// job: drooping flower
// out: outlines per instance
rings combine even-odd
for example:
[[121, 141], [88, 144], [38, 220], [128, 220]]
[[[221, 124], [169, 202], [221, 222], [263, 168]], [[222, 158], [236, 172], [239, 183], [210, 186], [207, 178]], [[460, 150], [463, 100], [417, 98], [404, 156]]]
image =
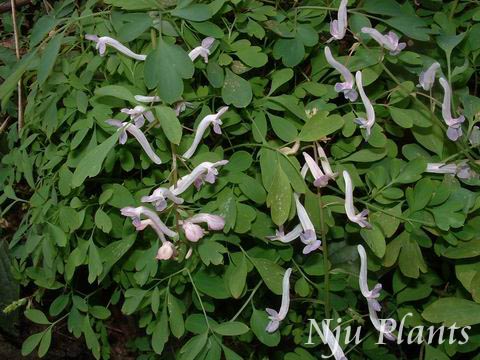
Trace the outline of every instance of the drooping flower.
[[205, 231], [197, 224], [195, 224], [189, 221], [182, 221], [181, 225], [185, 233], [186, 238], [190, 241], [193, 242], [197, 242], [205, 235]]
[[268, 313], [270, 321], [267, 326], [266, 329], [267, 332], [271, 333], [275, 332], [278, 328], [281, 321], [285, 319], [289, 309], [290, 299], [290, 293], [289, 295], [290, 287], [290, 281], [289, 281], [292, 270], [293, 269], [289, 268], [285, 272], [283, 277], [282, 288], [282, 297], [281, 306], [278, 312], [275, 310], [270, 308], [266, 308], [266, 312]]
[[[151, 220], [151, 225], [154, 229], [159, 231], [167, 236], [171, 238], [177, 237], [178, 235], [177, 233], [169, 229], [161, 220], [156, 213], [148, 208], [143, 206], [137, 207], [125, 207], [121, 209], [121, 215], [129, 217], [132, 219], [132, 223], [135, 227], [140, 229], [145, 228], [141, 222], [141, 215], [144, 215], [146, 218]], [[146, 224], [150, 226], [150, 223]]]
[[437, 62], [432, 63], [427, 70], [421, 72], [419, 78], [419, 85], [416, 85], [422, 87], [423, 89], [427, 91], [431, 89], [432, 88], [435, 81], [436, 72], [440, 69], [440, 64]]
[[318, 144], [317, 148], [318, 154], [322, 168], [326, 176], [333, 180], [334, 179], [338, 176], [338, 173], [333, 172], [325, 152], [323, 148], [322, 148], [320, 144]]
[[196, 214], [187, 220], [194, 224], [201, 223], [207, 223], [208, 228], [209, 230], [218, 231], [223, 229], [225, 225], [225, 220], [222, 216], [205, 213], [198, 213], [200, 214]]
[[360, 227], [365, 228], [371, 228], [371, 224], [367, 221], [368, 209], [365, 209], [356, 215], [353, 200], [353, 187], [352, 183], [351, 178], [348, 172], [344, 170], [343, 172], [343, 176], [345, 183], [345, 208], [347, 216], [350, 221], [357, 223]]
[[355, 76], [356, 80], [357, 87], [367, 114], [367, 119], [361, 118], [357, 118], [354, 120], [360, 127], [365, 129], [366, 133], [367, 140], [371, 133], [371, 129], [375, 123], [375, 114], [374, 109], [372, 105], [363, 88], [362, 75], [361, 71], [357, 71]]
[[228, 160], [222, 160], [214, 163], [208, 162], [204, 162], [200, 164], [189, 174], [184, 176], [178, 180], [176, 184], [170, 187], [170, 191], [177, 196], [187, 190], [190, 185], [194, 184], [196, 186], [197, 190], [202, 184], [205, 181], [211, 184], [215, 183], [216, 177], [218, 175], [218, 171], [217, 167], [222, 166], [228, 163]]
[[397, 55], [406, 47], [406, 43], [404, 42], [399, 43], [399, 38], [397, 34], [391, 31], [386, 35], [381, 34], [379, 31], [373, 28], [363, 27], [361, 30], [363, 33], [368, 34], [378, 43], [383, 47], [389, 51], [391, 55]]
[[169, 241], [165, 241], [162, 245], [158, 250], [156, 257], [156, 259], [161, 260], [168, 260], [175, 256], [176, 251], [174, 245]]
[[448, 82], [444, 77], [440, 77], [439, 81], [444, 91], [444, 96], [442, 104], [442, 116], [445, 122], [448, 126], [447, 135], [449, 139], [456, 142], [463, 133], [461, 125], [465, 121], [465, 117], [462, 115], [457, 118], [453, 118], [451, 112], [451, 107], [452, 91], [450, 86]]
[[313, 158], [307, 153], [303, 151], [303, 155], [308, 168], [314, 179], [314, 186], [319, 188], [327, 186], [330, 179], [327, 175], [325, 175]]
[[303, 232], [303, 228], [301, 224], [299, 224], [293, 228], [289, 233], [285, 234], [284, 231], [283, 226], [280, 226], [276, 231], [275, 235], [271, 236], [267, 236], [267, 239], [274, 241], [279, 241], [283, 243], [288, 243], [298, 238]]
[[140, 105], [138, 105], [133, 108], [134, 109], [126, 108], [121, 109], [121, 112], [127, 114], [137, 127], [139, 128], [143, 127], [146, 119], [149, 123], [151, 123], [155, 121], [155, 119], [153, 114], [151, 111]]
[[350, 72], [345, 66], [334, 59], [330, 50], [327, 45], [324, 50], [326, 59], [328, 63], [340, 73], [344, 77], [345, 82], [340, 82], [336, 83], [334, 88], [337, 93], [343, 92], [345, 98], [353, 102], [357, 99], [358, 95], [354, 87], [354, 80], [353, 76]]
[[342, 0], [339, 6], [338, 13], [338, 20], [332, 20], [330, 24], [330, 31], [332, 38], [328, 42], [332, 41], [333, 39], [340, 40], [344, 38], [348, 24], [347, 19], [347, 8], [348, 0]]
[[326, 321], [322, 321], [322, 331], [324, 338], [324, 339], [331, 351], [333, 356], [334, 356], [335, 360], [347, 360], [347, 359], [343, 351], [336, 338], [330, 330]]
[[428, 163], [427, 166], [426, 172], [431, 173], [456, 175], [458, 178], [466, 180], [471, 179], [477, 176], [477, 175], [469, 166], [466, 161], [463, 161], [458, 164], [434, 163]]
[[184, 200], [174, 195], [170, 189], [161, 187], [154, 190], [151, 195], [142, 197], [140, 202], [148, 203], [152, 203], [157, 211], [163, 211], [167, 206], [167, 198], [176, 204], [182, 204]]
[[197, 128], [193, 142], [189, 149], [183, 154], [183, 158], [189, 159], [195, 152], [206, 130], [210, 124], [213, 124], [213, 129], [216, 134], [221, 134], [221, 128], [222, 122], [220, 118], [228, 109], [228, 106], [224, 106], [219, 109], [217, 113], [205, 116], [200, 122]]
[[126, 122], [122, 122], [118, 120], [114, 119], [110, 119], [105, 122], [112, 126], [117, 127], [120, 132], [119, 141], [120, 144], [125, 144], [127, 140], [127, 132], [134, 136], [150, 159], [156, 164], [161, 164], [161, 159], [155, 153], [151, 147], [142, 131], [134, 124]]
[[298, 139], [296, 139], [292, 147], [285, 146], [279, 149], [279, 151], [286, 155], [292, 155], [296, 154], [300, 147], [300, 140]]
[[177, 118], [180, 114], [181, 113], [185, 111], [187, 107], [192, 107], [192, 103], [185, 101], [182, 100], [182, 101], [177, 102], [174, 109], [177, 116]]
[[166, 240], [164, 233], [161, 230], [151, 219], [146, 219], [142, 220], [138, 221], [140, 222], [135, 221], [133, 224], [135, 228], [137, 231], [141, 231], [145, 229], [148, 226], [152, 227], [157, 234], [160, 240], [161, 240], [163, 244]]
[[215, 40], [213, 37], [207, 37], [201, 42], [201, 46], [196, 47], [192, 50], [188, 54], [191, 60], [194, 61], [199, 55], [203, 58], [205, 63], [208, 63], [208, 57], [210, 54], [210, 49], [213, 44]]
[[104, 56], [106, 50], [106, 46], [108, 45], [114, 48], [125, 55], [134, 59], [142, 61], [146, 60], [146, 55], [141, 54], [137, 54], [132, 51], [124, 45], [117, 40], [107, 36], [99, 37], [95, 35], [88, 35], [88, 34], [84, 37], [88, 40], [96, 42], [96, 48], [99, 52], [100, 56]]
[[395, 340], [396, 338], [394, 334], [390, 331], [391, 325], [388, 321], [382, 324], [379, 320], [377, 313], [381, 310], [381, 306], [377, 299], [379, 297], [382, 286], [381, 284], [377, 284], [372, 290], [369, 290], [367, 280], [368, 277], [367, 272], [367, 258], [365, 250], [362, 245], [358, 245], [357, 248], [360, 258], [361, 263], [359, 279], [359, 285], [363, 296], [366, 298], [368, 306], [370, 319], [375, 328], [389, 340]]
[[300, 236], [301, 241], [306, 245], [303, 250], [303, 254], [308, 254], [313, 251], [321, 247], [321, 241], [317, 239], [315, 229], [313, 224], [310, 219], [306, 210], [300, 202], [298, 194], [294, 193], [294, 197], [296, 206], [297, 215], [299, 219], [301, 225], [303, 229], [303, 233]]
[[136, 101], [144, 103], [148, 103], [159, 102], [161, 101], [160, 97], [156, 96], [151, 96], [135, 95], [134, 97]]

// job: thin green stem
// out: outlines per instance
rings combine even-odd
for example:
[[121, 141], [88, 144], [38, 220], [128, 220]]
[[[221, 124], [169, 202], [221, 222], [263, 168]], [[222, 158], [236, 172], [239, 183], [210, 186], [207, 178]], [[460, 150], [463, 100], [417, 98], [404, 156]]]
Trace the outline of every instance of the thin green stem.
[[191, 275], [190, 271], [187, 269], [186, 269], [193, 288], [199, 301], [201, 307], [206, 321], [207, 326], [210, 332], [212, 330], [209, 323], [208, 317], [199, 293]]
[[250, 302], [257, 291], [263, 283], [263, 280], [260, 280], [254, 288], [248, 298], [244, 303], [237, 313], [228, 321], [232, 322], [235, 321], [241, 314], [248, 304]]

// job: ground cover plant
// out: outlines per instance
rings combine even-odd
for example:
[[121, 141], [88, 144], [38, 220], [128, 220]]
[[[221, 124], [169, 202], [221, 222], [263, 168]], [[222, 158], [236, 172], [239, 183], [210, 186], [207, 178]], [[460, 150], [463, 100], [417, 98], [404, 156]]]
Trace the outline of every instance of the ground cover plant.
[[[479, 121], [478, 74], [480, 47], [480, 1], [439, 1], [351, 0], [347, 1], [141, 0], [67, 1], [35, 3], [28, 13], [18, 9], [15, 24], [9, 12], [2, 14], [0, 85], [2, 124], [0, 138], [0, 234], [2, 331], [14, 331], [11, 321], [19, 314], [35, 324], [22, 334], [21, 354], [49, 358], [49, 349], [61, 343], [64, 335], [77, 339], [94, 358], [185, 359], [314, 359], [333, 354], [335, 359], [480, 359], [480, 272]], [[429, 341], [419, 328], [442, 325], [468, 329], [468, 341]], [[361, 327], [362, 342], [343, 343], [348, 326]], [[404, 332], [418, 331], [408, 339], [380, 319], [404, 320]], [[333, 319], [329, 327], [321, 325], [310, 342], [311, 320]], [[12, 41], [15, 27], [19, 36], [18, 47]], [[385, 344], [376, 344], [381, 333]]]

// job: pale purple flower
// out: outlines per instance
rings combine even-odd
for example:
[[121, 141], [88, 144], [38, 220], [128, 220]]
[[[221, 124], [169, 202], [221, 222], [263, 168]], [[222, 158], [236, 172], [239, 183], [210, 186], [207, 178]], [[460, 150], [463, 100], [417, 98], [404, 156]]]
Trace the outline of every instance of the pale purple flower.
[[182, 220], [181, 225], [185, 233], [186, 238], [190, 241], [193, 242], [197, 242], [205, 235], [205, 231], [197, 224], [195, 224], [189, 221], [183, 221]]
[[188, 221], [195, 224], [200, 223], [207, 223], [207, 225], [209, 230], [218, 231], [223, 229], [225, 225], [225, 220], [222, 216], [205, 213], [200, 213], [195, 215], [188, 219], [186, 220]]
[[354, 80], [353, 76], [350, 72], [345, 66], [334, 59], [330, 50], [327, 45], [324, 50], [326, 59], [328, 63], [342, 75], [345, 81], [346, 82], [340, 82], [336, 83], [334, 88], [337, 93], [343, 92], [345, 98], [353, 102], [357, 99], [358, 95], [354, 87]]
[[421, 87], [426, 91], [430, 90], [433, 86], [435, 81], [436, 72], [440, 69], [440, 64], [437, 62], [433, 62], [427, 70], [421, 72], [419, 78], [419, 85], [416, 85]]
[[85, 35], [85, 39], [96, 42], [96, 48], [99, 52], [100, 56], [104, 56], [106, 50], [106, 46], [108, 45], [114, 48], [125, 55], [134, 59], [142, 61], [146, 60], [146, 55], [138, 54], [135, 53], [128, 48], [122, 44], [117, 40], [107, 36], [99, 37], [95, 35]]
[[366, 298], [368, 306], [370, 319], [375, 328], [384, 336], [388, 339], [392, 341], [396, 339], [395, 335], [390, 331], [391, 327], [391, 323], [388, 321], [384, 322], [380, 322], [377, 313], [381, 310], [381, 306], [377, 299], [378, 299], [382, 286], [381, 284], [377, 284], [372, 290], [369, 290], [367, 281], [368, 277], [367, 272], [367, 256], [365, 250], [362, 245], [358, 245], [357, 247], [360, 258], [361, 263], [359, 279], [359, 285], [363, 296]]
[[333, 39], [340, 40], [344, 38], [348, 24], [347, 19], [347, 8], [348, 0], [341, 0], [338, 11], [338, 19], [331, 21], [330, 26], [330, 31], [332, 38], [328, 42], [332, 41]]
[[267, 236], [266, 238], [273, 241], [279, 241], [283, 243], [288, 243], [298, 238], [303, 232], [303, 228], [301, 224], [299, 224], [293, 228], [289, 233], [285, 234], [283, 226], [280, 226], [276, 231], [275, 235], [271, 236]]
[[374, 109], [372, 105], [363, 88], [362, 75], [361, 71], [357, 71], [355, 76], [356, 80], [357, 87], [367, 114], [367, 119], [361, 118], [357, 118], [353, 121], [357, 124], [361, 126], [359, 127], [365, 129], [366, 133], [367, 140], [371, 134], [371, 129], [375, 123], [375, 114]]
[[134, 109], [126, 108], [121, 109], [121, 112], [127, 114], [137, 127], [139, 128], [143, 127], [146, 119], [149, 123], [151, 123], [155, 121], [155, 119], [153, 114], [151, 111], [140, 105], [138, 105], [133, 108]]
[[177, 116], [178, 117], [181, 113], [185, 111], [187, 107], [192, 107], [192, 103], [185, 101], [180, 101], [175, 104], [175, 109], [174, 109]]
[[285, 272], [283, 277], [282, 288], [282, 297], [281, 306], [278, 312], [275, 310], [270, 308], [266, 308], [266, 312], [268, 313], [270, 321], [267, 326], [266, 329], [267, 332], [271, 333], [275, 332], [278, 328], [281, 321], [285, 319], [285, 318], [288, 313], [290, 301], [290, 283], [289, 281], [292, 270], [293, 269], [289, 268]]
[[322, 331], [324, 338], [324, 340], [327, 344], [331, 351], [333, 356], [334, 356], [335, 360], [347, 360], [347, 358], [344, 353], [336, 338], [329, 328], [329, 327], [326, 321], [322, 321]]
[[118, 120], [114, 119], [110, 119], [105, 122], [112, 126], [117, 127], [119, 132], [120, 132], [119, 141], [120, 144], [125, 144], [127, 140], [127, 132], [134, 136], [145, 152], [152, 161], [157, 164], [161, 164], [161, 159], [155, 153], [151, 147], [142, 131], [135, 125], [127, 122], [122, 122]]
[[397, 34], [391, 31], [386, 35], [381, 34], [379, 31], [373, 28], [363, 27], [361, 30], [363, 33], [368, 34], [378, 43], [383, 47], [389, 51], [391, 55], [398, 55], [406, 46], [406, 42], [399, 43], [399, 38]]
[[323, 171], [327, 177], [328, 176], [331, 180], [335, 179], [338, 175], [338, 173], [334, 172], [333, 172], [325, 152], [323, 148], [322, 148], [320, 144], [318, 144], [317, 148], [318, 154]]
[[[150, 225], [157, 231], [162, 233], [167, 236], [171, 238], [177, 237], [179, 235], [177, 233], [169, 229], [161, 220], [155, 212], [144, 206], [138, 207], [125, 207], [121, 209], [121, 215], [129, 217], [132, 219], [132, 223], [136, 228], [141, 229], [145, 228], [146, 225]], [[141, 219], [141, 215], [144, 215], [146, 218], [151, 220], [151, 223], [142, 224]]]
[[194, 61], [199, 55], [203, 58], [205, 63], [208, 63], [208, 57], [210, 54], [210, 49], [213, 44], [215, 40], [215, 39], [211, 37], [207, 37], [202, 41], [201, 46], [196, 47], [192, 50], [188, 54], [191, 60]]
[[175, 256], [176, 251], [174, 246], [171, 242], [167, 241], [162, 244], [162, 245], [158, 250], [156, 257], [156, 259], [161, 260], [168, 260]]
[[467, 161], [463, 161], [458, 164], [434, 163], [428, 163], [427, 166], [426, 172], [431, 173], [456, 175], [459, 178], [465, 180], [471, 179], [477, 176], [477, 175], [469, 166], [466, 162]]
[[444, 77], [440, 77], [439, 81], [444, 91], [444, 96], [442, 104], [442, 116], [445, 122], [448, 126], [447, 135], [449, 139], [453, 141], [457, 141], [463, 133], [461, 125], [465, 121], [465, 117], [462, 115], [457, 118], [453, 118], [451, 112], [451, 107], [452, 91], [450, 86], [448, 82]]
[[348, 219], [353, 222], [357, 223], [360, 227], [365, 228], [371, 228], [371, 224], [367, 221], [368, 209], [365, 209], [356, 215], [353, 200], [353, 186], [351, 178], [348, 172], [344, 170], [343, 172], [343, 176], [345, 183], [345, 208]]
[[323, 173], [319, 166], [318, 165], [315, 161], [308, 153], [304, 152], [303, 151], [303, 155], [307, 166], [314, 179], [314, 186], [319, 188], [324, 187], [328, 185], [329, 177]]
[[135, 95], [134, 97], [136, 101], [144, 103], [148, 103], [159, 102], [161, 101], [160, 97], [156, 96], [151, 96]]
[[154, 190], [150, 196], [142, 196], [141, 201], [145, 203], [152, 203], [157, 211], [163, 211], [167, 206], [167, 198], [176, 204], [182, 204], [184, 200], [174, 195], [170, 189], [161, 187]]
[[303, 250], [303, 254], [307, 254], [321, 247], [321, 241], [317, 239], [315, 229], [313, 224], [310, 219], [306, 210], [300, 202], [298, 193], [294, 193], [294, 197], [296, 206], [297, 215], [299, 219], [301, 225], [303, 229], [303, 233], [300, 236], [301, 241], [306, 245]]
[[148, 226], [152, 227], [157, 234], [160, 240], [161, 240], [163, 244], [166, 240], [164, 233], [161, 230], [151, 219], [144, 219], [146, 220], [135, 221], [133, 225], [137, 231], [141, 231], [145, 229]]
[[205, 180], [206, 182], [211, 184], [215, 183], [216, 178], [218, 174], [218, 170], [217, 167], [222, 166], [228, 163], [228, 160], [222, 160], [214, 163], [208, 162], [204, 162], [200, 164], [189, 174], [184, 176], [178, 180], [176, 184], [170, 187], [172, 193], [177, 196], [186, 191], [193, 183], [198, 190]]
[[221, 128], [222, 122], [220, 118], [228, 109], [228, 106], [224, 106], [219, 109], [217, 113], [208, 115], [203, 118], [200, 122], [197, 128], [193, 142], [189, 149], [182, 156], [187, 159], [191, 158], [195, 152], [206, 130], [210, 124], [213, 124], [213, 131], [217, 134], [221, 134]]

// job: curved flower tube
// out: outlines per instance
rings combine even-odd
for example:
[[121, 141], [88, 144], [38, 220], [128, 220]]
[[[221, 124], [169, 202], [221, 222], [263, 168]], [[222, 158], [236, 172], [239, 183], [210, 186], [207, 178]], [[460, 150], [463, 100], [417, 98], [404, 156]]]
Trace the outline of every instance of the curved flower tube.
[[195, 224], [200, 223], [207, 223], [208, 228], [209, 230], [218, 231], [223, 229], [225, 225], [225, 220], [222, 216], [205, 213], [200, 213], [195, 215], [188, 219], [188, 221]]
[[123, 145], [127, 140], [127, 132], [131, 134], [136, 139], [143, 149], [149, 158], [156, 164], [161, 164], [161, 159], [155, 153], [151, 147], [142, 131], [135, 125], [127, 122], [122, 122], [118, 120], [114, 119], [110, 119], [105, 122], [112, 126], [117, 127], [120, 132], [119, 143]]
[[139, 222], [135, 222], [134, 225], [137, 231], [139, 231], [144, 230], [147, 226], [151, 226], [157, 234], [160, 239], [163, 243], [165, 243], [166, 239], [164, 234], [158, 226], [150, 219], [144, 219], [146, 220], [142, 220]]
[[284, 232], [283, 226], [281, 226], [276, 230], [276, 234], [272, 236], [267, 236], [266, 238], [273, 241], [279, 241], [283, 243], [288, 243], [298, 238], [303, 232], [303, 228], [301, 224], [298, 224], [298, 225], [288, 233], [286, 235]]
[[167, 206], [167, 198], [176, 204], [183, 204], [184, 200], [174, 195], [170, 189], [161, 187], [154, 190], [151, 195], [142, 197], [140, 202], [148, 203], [152, 203], [157, 211], [163, 211]]
[[369, 290], [368, 285], [367, 262], [367, 257], [365, 249], [362, 245], [358, 245], [357, 248], [360, 258], [361, 264], [360, 269], [359, 280], [359, 284], [362, 294], [367, 300], [371, 300], [372, 306], [376, 311], [380, 311], [381, 309], [380, 303], [377, 300], [380, 295], [382, 289], [382, 285], [380, 283], [376, 284], [372, 290]]
[[133, 109], [125, 108], [121, 109], [121, 112], [129, 115], [130, 119], [133, 120], [134, 124], [139, 128], [143, 127], [146, 119], [149, 123], [151, 123], [155, 121], [155, 119], [153, 114], [151, 111], [140, 105], [137, 105], [139, 106], [135, 106]]
[[399, 38], [397, 34], [391, 31], [386, 35], [381, 34], [379, 31], [373, 28], [364, 27], [360, 30], [364, 33], [369, 35], [378, 43], [389, 51], [391, 55], [396, 55], [400, 53], [406, 46], [406, 42], [399, 43]]
[[144, 103], [148, 103], [159, 102], [161, 101], [160, 97], [156, 96], [151, 96], [135, 95], [134, 97], [136, 101]]
[[368, 209], [365, 209], [356, 215], [353, 200], [353, 187], [352, 183], [351, 178], [348, 172], [344, 170], [343, 172], [343, 176], [345, 183], [345, 208], [348, 219], [353, 222], [357, 223], [360, 227], [365, 228], [371, 228], [371, 224], [367, 221]]
[[440, 69], [440, 64], [437, 62], [432, 63], [427, 70], [421, 72], [419, 78], [419, 85], [416, 85], [422, 87], [423, 89], [427, 91], [431, 89], [432, 88], [435, 81], [436, 72]]
[[344, 38], [348, 24], [347, 19], [347, 8], [348, 0], [342, 0], [339, 6], [338, 13], [338, 19], [331, 21], [330, 26], [330, 31], [332, 38], [328, 42], [332, 41], [333, 39], [340, 40]]
[[450, 86], [448, 82], [444, 77], [440, 77], [439, 81], [444, 91], [444, 96], [442, 104], [442, 116], [445, 122], [448, 126], [447, 135], [449, 139], [456, 142], [463, 133], [461, 126], [464, 121], [465, 121], [465, 117], [462, 115], [457, 118], [453, 118], [451, 112], [451, 107], [452, 91]]
[[185, 101], [180, 101], [176, 103], [174, 111], [175, 111], [177, 117], [183, 112], [185, 111], [187, 107], [192, 107], [192, 103]]
[[427, 166], [426, 172], [430, 173], [445, 174], [451, 174], [461, 179], [467, 180], [476, 177], [476, 172], [472, 171], [468, 164], [464, 161], [459, 164], [433, 163], [428, 163]]
[[375, 123], [375, 114], [374, 109], [372, 105], [363, 88], [362, 75], [361, 71], [357, 71], [355, 76], [356, 80], [357, 87], [367, 114], [367, 120], [363, 118], [357, 118], [354, 120], [360, 127], [365, 129], [366, 133], [367, 140], [371, 133], [371, 129]]
[[208, 162], [204, 162], [198, 165], [190, 174], [186, 175], [179, 179], [175, 185], [173, 185], [169, 188], [172, 193], [177, 196], [187, 190], [190, 185], [194, 184], [196, 186], [197, 190], [202, 184], [205, 181], [211, 184], [215, 183], [216, 178], [218, 174], [217, 167], [222, 166], [228, 163], [228, 160], [222, 160], [214, 163]]
[[292, 270], [293, 269], [289, 268], [285, 271], [283, 278], [282, 287], [282, 297], [281, 306], [278, 312], [275, 310], [270, 308], [266, 308], [266, 312], [268, 313], [270, 321], [267, 326], [266, 329], [267, 332], [271, 333], [275, 332], [278, 328], [281, 321], [285, 319], [289, 309], [290, 299], [289, 290], [290, 292], [290, 284], [289, 280]]
[[158, 250], [156, 257], [156, 259], [161, 260], [168, 260], [173, 257], [175, 256], [176, 252], [174, 245], [169, 241], [165, 241], [162, 245]]
[[189, 159], [195, 152], [206, 130], [210, 124], [213, 124], [213, 129], [216, 134], [221, 134], [221, 128], [222, 122], [219, 118], [228, 110], [228, 106], [224, 106], [219, 109], [217, 113], [205, 116], [200, 122], [197, 128], [193, 142], [189, 149], [182, 155], [185, 159]]
[[99, 52], [100, 56], [104, 56], [106, 50], [106, 46], [108, 45], [114, 48], [125, 55], [134, 59], [142, 61], [146, 60], [146, 55], [141, 54], [137, 54], [132, 51], [124, 45], [117, 40], [107, 36], [99, 37], [96, 35], [90, 35], [88, 34], [84, 36], [88, 40], [96, 42], [96, 48]]
[[320, 168], [313, 158], [307, 153], [303, 151], [303, 155], [306, 163], [310, 172], [314, 178], [314, 186], [319, 188], [327, 186], [330, 179], [329, 176], [325, 175]]
[[342, 75], [346, 82], [340, 82], [336, 83], [334, 88], [337, 93], [343, 92], [345, 98], [353, 102], [357, 99], [358, 95], [356, 91], [353, 87], [354, 87], [354, 80], [353, 76], [350, 72], [345, 66], [334, 59], [330, 50], [326, 45], [324, 50], [326, 59], [328, 63]]
[[320, 144], [318, 144], [317, 148], [318, 154], [322, 168], [326, 176], [333, 180], [334, 179], [338, 176], [338, 173], [333, 172], [325, 152], [323, 148], [322, 148]]
[[337, 340], [329, 328], [327, 323], [324, 321], [322, 321], [322, 334], [323, 332], [324, 339], [331, 351], [333, 356], [334, 356], [335, 360], [347, 360], [347, 358]]
[[303, 254], [307, 254], [321, 247], [321, 241], [317, 239], [315, 229], [313, 224], [310, 219], [306, 210], [299, 200], [299, 195], [294, 192], [294, 196], [298, 218], [303, 229], [303, 233], [300, 236], [301, 241], [306, 245], [303, 250]]
[[139, 218], [143, 215], [152, 221], [151, 225], [154, 229], [158, 230], [162, 233], [171, 238], [177, 237], [178, 235], [177, 233], [171, 230], [163, 223], [155, 212], [143, 206], [137, 207], [125, 207], [121, 209], [121, 215], [129, 217], [132, 219], [132, 223], [136, 228], [138, 227], [142, 228], [141, 219]]
[[191, 60], [194, 61], [199, 55], [203, 58], [205, 63], [208, 63], [208, 57], [210, 54], [210, 49], [213, 44], [215, 40], [213, 37], [207, 37], [201, 42], [201, 46], [196, 47], [192, 50], [188, 54]]
[[396, 340], [396, 337], [390, 329], [391, 329], [391, 322], [387, 320], [384, 324], [381, 323], [378, 317], [377, 312], [375, 309], [375, 304], [373, 300], [367, 298], [367, 302], [369, 311], [369, 315], [370, 319], [376, 330], [382, 334], [389, 340], [393, 341]]
[[189, 221], [182, 221], [181, 224], [184, 231], [187, 239], [192, 242], [198, 242], [205, 235], [205, 231], [197, 224], [195, 224]]

